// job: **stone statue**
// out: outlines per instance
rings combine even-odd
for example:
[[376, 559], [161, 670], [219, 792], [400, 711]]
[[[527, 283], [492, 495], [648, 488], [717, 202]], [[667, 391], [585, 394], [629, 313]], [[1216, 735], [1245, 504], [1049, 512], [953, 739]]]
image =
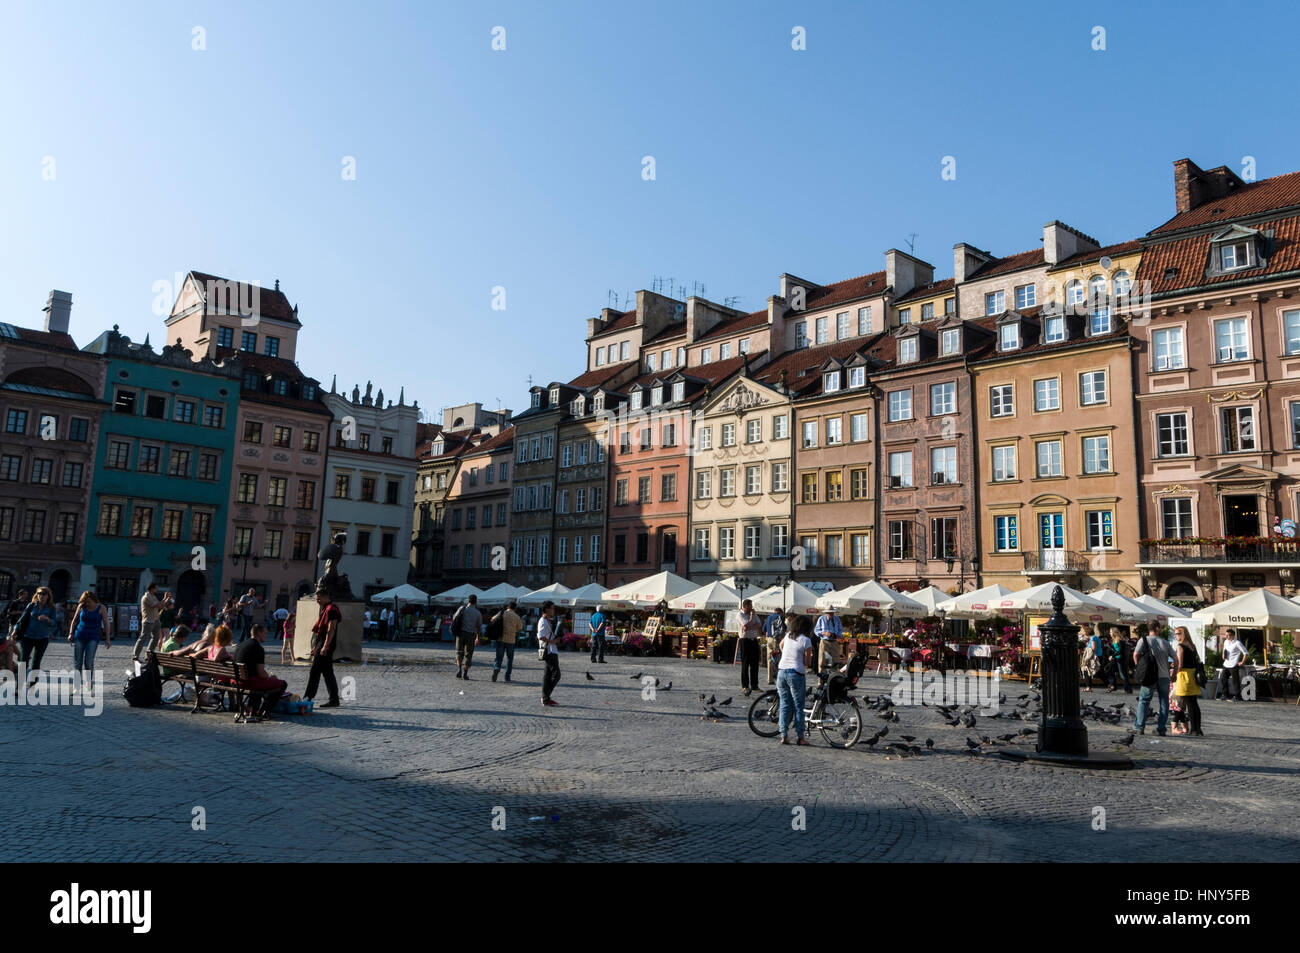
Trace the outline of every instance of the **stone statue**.
[[352, 600], [354, 598], [347, 575], [340, 575], [338, 571], [347, 538], [346, 532], [334, 535], [332, 542], [322, 547], [317, 557], [325, 561], [325, 569], [316, 586], [317, 592], [325, 592], [332, 601]]
[[352, 392], [352, 404], [358, 404], [360, 399], [360, 394], [359, 387], [355, 386]]

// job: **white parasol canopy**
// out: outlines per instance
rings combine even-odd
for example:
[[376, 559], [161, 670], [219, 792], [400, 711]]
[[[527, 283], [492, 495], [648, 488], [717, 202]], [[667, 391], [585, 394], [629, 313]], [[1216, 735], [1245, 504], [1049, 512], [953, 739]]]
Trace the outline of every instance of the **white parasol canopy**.
[[604, 591], [601, 600], [612, 608], [632, 607], [651, 608], [662, 602], [681, 596], [698, 588], [695, 583], [666, 571]]
[[830, 592], [817, 599], [818, 608], [848, 609], [855, 612], [864, 609], [873, 609], [886, 614], [892, 609], [895, 615], [907, 617], [924, 617], [928, 611], [925, 606], [903, 594], [888, 588], [874, 580]]
[[998, 584], [994, 584], [983, 588], [951, 598], [939, 603], [936, 608], [945, 612], [946, 618], [953, 619], [978, 619], [991, 618], [999, 613], [991, 607], [993, 602], [1011, 594], [1012, 591]]
[[519, 597], [519, 605], [541, 605], [547, 601], [552, 601], [560, 605], [560, 598], [574, 591], [559, 583], [552, 584]]
[[604, 587], [597, 583], [591, 583], [564, 593], [552, 599], [557, 605], [569, 608], [581, 607], [585, 608], [603, 604], [606, 608], [617, 608], [614, 606], [607, 604], [603, 597]]
[[911, 599], [923, 605], [927, 609], [926, 617], [937, 617], [939, 613], [939, 604], [952, 598], [946, 592], [934, 586], [930, 585], [920, 590], [905, 594]]
[[1164, 615], [1151, 607], [1124, 596], [1112, 590], [1103, 588], [1095, 590], [1089, 594], [1091, 598], [1095, 599], [1113, 607], [1119, 612], [1119, 622], [1125, 625], [1164, 620], [1157, 618]]
[[469, 595], [481, 596], [484, 591], [470, 584], [462, 584], [462, 585], [438, 594], [432, 597], [432, 601], [442, 605], [454, 605], [466, 600]]
[[1185, 616], [1185, 612], [1150, 595], [1143, 594], [1131, 600], [1151, 608], [1157, 615], [1157, 621], [1164, 622], [1169, 618]]
[[1119, 620], [1119, 611], [1111, 606], [1065, 585], [1049, 582], [1028, 589], [1015, 591], [990, 602], [990, 608], [995, 610], [995, 614], [1003, 614], [1007, 611], [1049, 614], [1054, 610], [1050, 601], [1054, 590], [1059, 584], [1065, 598], [1064, 610], [1067, 617], [1077, 622], [1115, 622]]
[[503, 605], [514, 599], [518, 599], [531, 593], [527, 588], [514, 586], [503, 581], [484, 592], [478, 596], [478, 603], [482, 605]]
[[390, 602], [394, 601], [409, 602], [426, 602], [433, 597], [411, 584], [403, 584], [393, 588], [370, 596], [370, 601], [377, 602]]
[[1217, 625], [1228, 625], [1256, 627], [1300, 628], [1300, 604], [1265, 589], [1257, 589], [1234, 598], [1193, 612], [1191, 618]]
[[818, 593], [797, 582], [791, 582], [784, 587], [772, 586], [752, 597], [755, 609], [764, 612], [783, 611], [812, 616], [819, 614], [821, 610], [817, 605]]
[[714, 582], [677, 597], [669, 600], [669, 607], [675, 611], [725, 611], [739, 608], [741, 598], [737, 590], [721, 582]]

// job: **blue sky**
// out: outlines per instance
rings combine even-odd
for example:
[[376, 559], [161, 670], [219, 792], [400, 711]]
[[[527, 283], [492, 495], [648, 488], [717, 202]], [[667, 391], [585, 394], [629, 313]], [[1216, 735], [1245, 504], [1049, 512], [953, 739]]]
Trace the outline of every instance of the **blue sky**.
[[[949, 277], [953, 242], [967, 241], [1001, 255], [1038, 247], [1043, 222], [1057, 217], [1108, 243], [1138, 236], [1173, 215], [1172, 161], [1186, 155], [1204, 167], [1255, 159], [1259, 178], [1300, 168], [1292, 42], [1300, 15], [1283, 4], [1148, 3], [898, 4], [706, 2], [616, 3], [8, 3], [0, 17], [0, 319], [35, 327], [51, 287], [73, 293], [73, 335], [83, 344], [114, 323], [136, 339], [162, 336], [153, 285], [192, 268], [269, 285], [276, 279], [301, 309], [300, 365], [318, 379], [399, 388], [431, 410], [469, 400], [525, 408], [527, 380], [566, 379], [583, 371], [585, 319], [662, 277], [757, 311], [783, 270], [824, 283], [883, 268], [883, 252], [916, 234], [915, 252]], [[807, 50], [791, 50], [792, 27], [805, 27]], [[506, 51], [491, 50], [493, 27], [505, 26]], [[943, 156], [956, 158], [956, 180], [940, 178]], [[506, 310], [491, 310], [493, 287], [506, 288]], [[642, 157], [654, 156], [656, 180], [642, 180]], [[1092, 50], [1093, 27], [1105, 27], [1106, 50]], [[341, 177], [344, 156], [355, 156], [356, 180]], [[206, 50], [193, 50], [194, 27], [203, 27]]]

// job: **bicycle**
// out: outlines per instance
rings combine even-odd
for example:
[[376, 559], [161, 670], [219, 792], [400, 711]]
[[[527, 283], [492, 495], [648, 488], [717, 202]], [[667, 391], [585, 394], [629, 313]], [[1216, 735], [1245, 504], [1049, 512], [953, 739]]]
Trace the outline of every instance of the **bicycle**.
[[[819, 675], [819, 685], [806, 700], [805, 713], [805, 724], [808, 731], [816, 727], [831, 747], [842, 749], [851, 748], [860, 739], [862, 732], [862, 714], [857, 700], [847, 693], [857, 679], [845, 679], [835, 701], [828, 701], [829, 674], [824, 672]], [[749, 710], [748, 720], [751, 730], [761, 737], [771, 738], [779, 734], [780, 699], [777, 690], [768, 690], [755, 699]]]

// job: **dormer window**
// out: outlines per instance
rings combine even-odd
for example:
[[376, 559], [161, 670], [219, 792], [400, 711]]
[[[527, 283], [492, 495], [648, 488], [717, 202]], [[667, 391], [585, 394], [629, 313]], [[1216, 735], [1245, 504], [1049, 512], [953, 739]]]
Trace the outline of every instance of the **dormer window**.
[[314, 401], [316, 397], [316, 389], [314, 385], [310, 384], [304, 384], [301, 389], [301, 397], [303, 400]]
[[539, 408], [541, 405], [541, 396], [540, 392], [533, 392], [531, 396], [531, 408]]
[[581, 417], [584, 413], [584, 398], [580, 396], [571, 402], [571, 413], [575, 416]]
[[679, 402], [684, 400], [685, 396], [685, 386], [683, 381], [678, 381], [673, 383], [672, 388], [672, 398], [673, 402]]
[[635, 389], [630, 396], [630, 408], [633, 410], [640, 410], [642, 407], [642, 391], [639, 389]]
[[1057, 315], [1047, 317], [1045, 322], [1044, 333], [1044, 343], [1054, 343], [1066, 340], [1066, 325], [1064, 316]]
[[1248, 241], [1238, 241], [1219, 245], [1216, 250], [1218, 258], [1218, 270], [1223, 271], [1237, 270], [1252, 267], [1255, 263], [1253, 243]]
[[941, 355], [953, 355], [960, 352], [960, 333], [959, 329], [949, 329], [941, 332]]
[[1018, 321], [1011, 323], [1002, 325], [999, 330], [999, 348], [1003, 351], [1010, 351], [1020, 348], [1020, 329]]
[[433, 444], [431, 450], [432, 455], [436, 456], [441, 455], [445, 452], [445, 445], [442, 441], [438, 441]]
[[656, 384], [651, 391], [651, 406], [660, 406], [663, 402], [663, 388], [662, 384]]
[[848, 385], [851, 389], [865, 386], [865, 367], [859, 366], [848, 369]]
[[605, 395], [602, 393], [598, 393], [594, 398], [593, 405], [594, 412], [600, 413], [604, 411], [605, 405]]
[[550, 406], [558, 406], [560, 402], [560, 390], [558, 387], [550, 389]]
[[911, 363], [916, 361], [918, 357], [918, 339], [914, 336], [912, 337], [904, 338], [899, 341], [899, 346], [898, 357], [899, 363]]
[[826, 393], [836, 392], [840, 390], [840, 371], [832, 371], [824, 374], [823, 379], [823, 391]]

